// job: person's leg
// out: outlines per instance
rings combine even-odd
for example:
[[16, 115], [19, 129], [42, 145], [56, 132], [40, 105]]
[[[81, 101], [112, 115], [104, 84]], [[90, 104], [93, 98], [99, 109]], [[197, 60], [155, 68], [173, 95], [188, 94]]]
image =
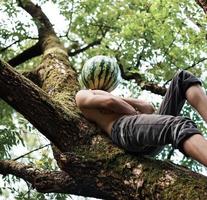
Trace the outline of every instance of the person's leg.
[[204, 91], [200, 85], [194, 85], [190, 87], [189, 87], [187, 91], [186, 92], [186, 98], [190, 105], [195, 108], [205, 121], [206, 123], [207, 121], [207, 97]]
[[183, 151], [188, 155], [202, 164], [207, 167], [207, 141], [203, 136], [199, 134], [195, 134], [187, 139], [183, 142]]
[[132, 154], [153, 156], [157, 154], [162, 146], [167, 144], [171, 144], [176, 149], [178, 149], [187, 156], [191, 157], [207, 167], [207, 142], [200, 132], [196, 127], [196, 124], [192, 121], [190, 119], [179, 116], [174, 117], [169, 115], [151, 115], [144, 114], [136, 116], [125, 116], [121, 118], [114, 124], [112, 134], [112, 139], [113, 143], [124, 149], [128, 152]]
[[163, 100], [157, 113], [161, 115], [169, 115], [178, 116], [186, 100], [186, 92], [191, 86], [198, 85], [196, 86], [201, 85], [201, 81], [196, 77], [190, 73], [186, 71], [182, 71], [178, 73], [173, 77], [173, 78]]
[[[207, 97], [202, 87], [201, 86], [201, 82], [194, 76], [186, 71], [182, 71], [175, 76], [172, 81], [159, 110], [159, 114], [170, 114], [175, 116], [179, 114], [181, 109], [185, 102], [186, 99], [191, 106], [195, 108], [205, 121], [207, 123]], [[207, 140], [200, 134], [194, 134], [189, 137], [185, 138], [180, 148], [181, 151], [204, 165], [207, 166]]]
[[[119, 146], [130, 152], [135, 152], [142, 155], [148, 155], [152, 156], [157, 154], [161, 150], [163, 145], [170, 144], [175, 148], [179, 148], [180, 151], [192, 157], [200, 162], [206, 166], [207, 154], [206, 147], [207, 144], [200, 132], [196, 127], [195, 123], [189, 119], [178, 116], [185, 102], [186, 98], [186, 92], [190, 88], [194, 86], [198, 87], [201, 83], [198, 79], [188, 72], [182, 71], [176, 75], [173, 79], [162, 103], [159, 110], [158, 115], [148, 115], [132, 116], [124, 117], [116, 122], [114, 125], [112, 133], [112, 141]], [[201, 141], [202, 147], [206, 146], [204, 149], [198, 146]], [[191, 97], [187, 96], [188, 100], [192, 100]]]
[[[201, 85], [201, 81], [196, 77], [190, 73], [186, 71], [181, 71], [176, 74], [171, 81], [168, 89], [167, 90], [163, 100], [157, 112], [157, 114], [162, 115], [166, 115], [179, 116], [183, 106], [185, 104], [186, 98], [186, 92], [190, 87], [195, 85], [197, 86]], [[164, 147], [165, 146], [161, 147], [156, 147], [158, 148], [154, 151], [159, 153]]]
[[183, 117], [179, 116], [163, 115], [157, 115], [141, 114], [139, 115], [131, 115], [122, 117], [113, 124], [112, 133], [111, 135], [113, 143], [123, 148], [127, 151], [131, 153], [135, 153], [137, 154], [153, 156], [157, 154], [162, 149], [164, 145], [168, 144], [172, 144], [173, 147], [180, 150], [181, 152], [185, 153], [185, 150], [183, 148], [183, 144], [187, 139], [196, 134], [201, 134], [199, 130], [197, 129], [196, 125], [193, 121], [188, 118]]

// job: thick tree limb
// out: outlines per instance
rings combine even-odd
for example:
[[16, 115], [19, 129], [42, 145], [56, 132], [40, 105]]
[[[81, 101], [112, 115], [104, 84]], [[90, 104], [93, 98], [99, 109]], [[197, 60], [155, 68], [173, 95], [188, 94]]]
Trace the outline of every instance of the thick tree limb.
[[[4, 175], [11, 174], [24, 179], [26, 181], [30, 182], [37, 191], [46, 193], [51, 192], [66, 193], [86, 196], [107, 199], [121, 199], [126, 200], [131, 199], [133, 200], [138, 199], [186, 199], [190, 200], [199, 199], [206, 199], [207, 195], [206, 191], [207, 187], [207, 182], [206, 177], [193, 173], [185, 168], [179, 167], [170, 163], [141, 158], [138, 160], [128, 155], [118, 154], [110, 160], [104, 160], [102, 159], [94, 161], [89, 158], [85, 158], [71, 153], [61, 155], [61, 160], [67, 160], [67, 172], [59, 171], [44, 171], [34, 168], [30, 165], [26, 165], [13, 161], [0, 161], [0, 173]], [[186, 187], [182, 187], [185, 183]]]
[[34, 174], [33, 167], [31, 165], [27, 165], [19, 163], [15, 162], [17, 161], [1, 160], [0, 163], [0, 173], [5, 176], [9, 174], [11, 174], [16, 176], [20, 178], [23, 178], [24, 180], [29, 182], [32, 183], [36, 175]]
[[8, 63], [14, 67], [32, 58], [40, 55], [45, 51], [50, 48], [52, 48], [55, 46], [60, 48], [64, 51], [66, 51], [63, 46], [60, 42], [55, 33], [52, 25], [46, 15], [42, 12], [41, 7], [32, 3], [30, 0], [24, 1], [18, 0], [20, 6], [32, 16], [37, 26], [39, 35], [39, 40], [36, 44], [15, 57], [8, 61]]
[[58, 103], [51, 100], [45, 92], [23, 76], [16, 72], [9, 65], [2, 61], [0, 61], [0, 97], [22, 114], [43, 134], [61, 150], [66, 151], [74, 144], [87, 143], [91, 141], [87, 137], [83, 137], [89, 133], [91, 136], [90, 131], [94, 132], [93, 128], [86, 129], [87, 125], [82, 121], [76, 116], [71, 113], [68, 116], [67, 112], [68, 110]]
[[86, 167], [84, 171], [82, 168], [83, 176], [76, 177], [72, 176], [67, 173], [63, 171], [46, 171], [40, 170], [35, 168], [30, 165], [27, 165], [13, 161], [5, 161], [0, 161], [0, 173], [4, 175], [11, 174], [23, 179], [28, 182], [32, 184], [32, 185], [37, 191], [47, 193], [51, 192], [66, 193], [80, 195], [102, 197], [107, 197], [107, 193], [100, 190], [100, 187], [96, 187], [97, 176], [97, 172], [93, 171], [92, 174], [95, 176], [87, 175], [88, 168]]
[[36, 4], [36, 6], [32, 1], [28, 0], [18, 0], [19, 6], [21, 7], [32, 16], [35, 22], [38, 29], [39, 37], [42, 37], [42, 33], [43, 34], [46, 32], [50, 32], [55, 34], [53, 27], [46, 15], [42, 12], [41, 7]]
[[62, 50], [66, 52], [65, 48], [64, 48], [56, 34], [53, 28], [53, 26], [50, 22], [46, 15], [43, 12], [40, 6], [36, 5], [29, 0], [24, 1], [20, 0], [18, 0], [19, 4], [20, 8], [21, 7], [27, 12], [31, 15], [37, 27], [38, 31], [39, 38], [39, 42], [41, 45], [42, 52], [44, 52], [49, 49], [56, 47], [58, 47], [62, 49]]
[[166, 88], [164, 86], [160, 86], [156, 84], [148, 82], [145, 82], [147, 83], [143, 83], [141, 86], [142, 91], [143, 90], [147, 90], [155, 94], [156, 94], [164, 96], [166, 92]]
[[27, 49], [20, 54], [8, 61], [9, 64], [14, 67], [25, 62], [26, 61], [37, 56], [40, 56], [42, 53], [40, 42], [37, 42], [35, 45]]
[[152, 93], [164, 96], [165, 92], [166, 94], [166, 89], [163, 85], [163, 87], [151, 82], [146, 82], [143, 78], [139, 73], [127, 74], [126, 73], [124, 70], [124, 66], [120, 63], [120, 61], [118, 61], [119, 63], [120, 71], [121, 69], [121, 74], [122, 78], [126, 80], [130, 80], [134, 79], [136, 83], [140, 86], [142, 90], [147, 90], [152, 92]]
[[[38, 191], [47, 192], [57, 192], [55, 191], [61, 192], [61, 188], [62, 186], [64, 191], [64, 185], [69, 186], [67, 185], [71, 183], [72, 183], [72, 179], [66, 172], [60, 171], [56, 171], [52, 172], [48, 171], [43, 171], [33, 167], [33, 166], [24, 164], [9, 160], [0, 161], [0, 173], [5, 176], [6, 175], [11, 174], [23, 179], [28, 182], [32, 184], [32, 186], [38, 190]], [[67, 183], [69, 183], [68, 184], [64, 184]]]

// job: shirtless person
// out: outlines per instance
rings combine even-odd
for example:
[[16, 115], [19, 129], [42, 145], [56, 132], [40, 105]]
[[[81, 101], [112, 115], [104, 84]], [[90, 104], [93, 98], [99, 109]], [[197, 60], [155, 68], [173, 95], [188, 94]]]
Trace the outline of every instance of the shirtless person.
[[154, 109], [152, 105], [144, 101], [138, 99], [117, 97], [107, 92], [100, 90], [80, 90], [76, 96], [76, 101], [77, 105], [87, 119], [96, 123], [101, 128], [108, 133], [112, 140], [115, 144], [129, 152], [136, 153], [142, 155], [154, 156], [160, 152], [166, 144], [172, 144], [173, 148], [178, 148], [181, 152], [188, 156], [190, 156], [204, 165], [207, 166], [207, 142], [198, 129], [195, 123], [190, 119], [185, 117], [179, 116], [181, 110], [186, 100], [188, 101], [191, 106], [195, 108], [207, 123], [207, 97], [202, 88], [200, 80], [188, 72], [184, 71], [181, 71], [173, 78], [164, 98], [158, 111], [154, 115]]

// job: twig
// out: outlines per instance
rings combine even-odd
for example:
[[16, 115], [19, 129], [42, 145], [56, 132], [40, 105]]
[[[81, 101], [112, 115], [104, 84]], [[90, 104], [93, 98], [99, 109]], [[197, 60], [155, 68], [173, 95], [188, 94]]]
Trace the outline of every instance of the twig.
[[186, 68], [185, 69], [185, 70], [189, 70], [189, 69], [194, 67], [198, 64], [205, 61], [206, 59], [207, 61], [207, 58], [201, 58], [201, 59], [196, 62], [195, 62], [190, 66]]
[[17, 43], [21, 42], [20, 38], [19, 40], [17, 40], [13, 42], [9, 45], [6, 47], [0, 49], [0, 51], [1, 53], [5, 51], [13, 45]]
[[101, 39], [96, 39], [98, 40], [94, 41], [86, 46], [82, 48], [75, 50], [77, 51], [72, 52], [68, 51], [68, 55], [72, 57], [73, 56], [77, 55], [79, 53], [83, 52], [92, 47], [96, 45], [97, 45], [101, 44], [102, 38], [99, 38]]
[[74, 1], [72, 0], [71, 4], [72, 2], [72, 6], [71, 11], [69, 22], [68, 28], [66, 36], [69, 40], [69, 35], [72, 23], [73, 13], [74, 9], [73, 11], [74, 7]]
[[38, 148], [35, 149], [20, 156], [12, 160], [15, 161], [26, 156], [27, 155], [28, 155], [34, 152], [44, 148], [52, 144], [49, 144], [51, 143], [47, 144]]
[[[201, 59], [196, 62], [195, 62], [191, 65], [185, 68], [184, 70], [189, 70], [189, 69], [194, 67], [198, 64], [205, 61], [206, 59], [207, 61], [207, 58], [201, 58]], [[173, 79], [170, 79], [166, 81], [163, 86], [165, 86]]]

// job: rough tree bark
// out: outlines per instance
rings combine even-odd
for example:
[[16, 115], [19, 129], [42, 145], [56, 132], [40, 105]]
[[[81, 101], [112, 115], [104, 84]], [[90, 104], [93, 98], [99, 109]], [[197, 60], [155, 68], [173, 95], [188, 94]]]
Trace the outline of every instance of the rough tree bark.
[[33, 73], [35, 77], [35, 84], [17, 72], [7, 63], [0, 61], [0, 97], [22, 114], [44, 135], [53, 143], [54, 158], [56, 159], [61, 171], [42, 171], [35, 168], [35, 166], [31, 166], [11, 160], [4, 160], [0, 161], [0, 173], [4, 175], [12, 174], [25, 180], [31, 183], [34, 188], [41, 192], [56, 192], [73, 194], [108, 199], [198, 199], [207, 199], [207, 182], [206, 177], [192, 172], [186, 169], [171, 163], [158, 161], [150, 158], [145, 158], [129, 155], [111, 144], [110, 139], [99, 129], [82, 117], [74, 102], [74, 97], [79, 88], [76, 74], [68, 60], [68, 50], [65, 49], [57, 37], [49, 21], [42, 11], [40, 7], [28, 0], [26, 1], [19, 1], [19, 5], [31, 15], [36, 21], [39, 33], [40, 49], [39, 51], [43, 53], [42, 62]]

